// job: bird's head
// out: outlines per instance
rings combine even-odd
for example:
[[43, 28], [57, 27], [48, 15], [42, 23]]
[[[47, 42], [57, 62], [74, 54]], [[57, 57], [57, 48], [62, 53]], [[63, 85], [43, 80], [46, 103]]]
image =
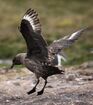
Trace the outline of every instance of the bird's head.
[[15, 65], [19, 65], [23, 64], [24, 59], [26, 55], [26, 53], [22, 53], [18, 54], [13, 58], [11, 68], [10, 66], [11, 70]]

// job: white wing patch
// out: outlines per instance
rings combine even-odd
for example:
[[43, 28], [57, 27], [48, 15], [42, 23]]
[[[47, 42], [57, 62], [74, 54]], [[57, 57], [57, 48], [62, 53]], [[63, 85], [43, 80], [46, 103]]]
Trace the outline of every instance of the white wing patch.
[[81, 36], [81, 32], [82, 33], [86, 30], [90, 28], [88, 27], [85, 28], [80, 30], [79, 30], [73, 33], [68, 39], [69, 40], [74, 40], [78, 39], [79, 36]]
[[38, 15], [35, 10], [31, 9], [29, 9], [25, 14], [23, 17], [23, 19], [24, 19], [28, 21], [32, 27], [34, 31], [38, 33], [38, 32], [41, 33], [41, 25], [39, 20]]
[[80, 35], [83, 30], [78, 30], [80, 31], [77, 31], [71, 35], [68, 39], [71, 40], [78, 38], [79, 35], [80, 37]]
[[68, 38], [69, 40], [74, 38], [80, 31], [78, 31], [74, 33]]
[[33, 20], [29, 17], [31, 16], [27, 15], [22, 18], [30, 22], [31, 26], [32, 26], [33, 30], [35, 30], [35, 26]]

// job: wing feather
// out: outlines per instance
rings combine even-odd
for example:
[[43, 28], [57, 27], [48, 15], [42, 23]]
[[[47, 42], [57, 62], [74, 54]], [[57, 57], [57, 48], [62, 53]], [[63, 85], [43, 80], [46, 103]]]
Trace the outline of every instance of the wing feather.
[[50, 50], [54, 52], [54, 53], [58, 53], [63, 49], [68, 47], [74, 43], [82, 34], [84, 31], [88, 29], [88, 27], [77, 31], [74, 33], [70, 35], [68, 35], [60, 39], [55, 41], [51, 44], [50, 45], [48, 48]]
[[29, 22], [32, 27], [34, 32], [37, 33], [41, 34], [41, 25], [39, 20], [38, 15], [36, 11], [30, 8], [30, 10], [29, 8], [23, 17], [23, 19], [28, 20], [26, 21], [30, 21]]
[[27, 10], [27, 11], [23, 17], [23, 18], [20, 25], [20, 31], [22, 34], [22, 35], [24, 38], [26, 42], [27, 46], [27, 54], [30, 55], [37, 55], [42, 58], [42, 59], [47, 57], [48, 53], [47, 48], [47, 44], [41, 35], [41, 29], [39, 20], [37, 16], [38, 16], [36, 12], [32, 9], [31, 9]]

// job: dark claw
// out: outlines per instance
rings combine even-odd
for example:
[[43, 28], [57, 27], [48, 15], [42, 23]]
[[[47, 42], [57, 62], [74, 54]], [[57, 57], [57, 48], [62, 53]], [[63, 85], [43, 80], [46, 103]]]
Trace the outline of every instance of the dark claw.
[[42, 89], [41, 91], [37, 92], [37, 95], [42, 95], [43, 93]]
[[26, 93], [29, 95], [35, 92], [37, 90], [34, 88], [28, 92]]

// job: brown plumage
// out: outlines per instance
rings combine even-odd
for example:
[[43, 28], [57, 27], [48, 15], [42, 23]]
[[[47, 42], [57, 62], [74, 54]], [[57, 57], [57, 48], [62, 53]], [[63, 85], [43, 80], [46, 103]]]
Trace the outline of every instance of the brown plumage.
[[[13, 60], [13, 63], [11, 67], [12, 68], [15, 66], [13, 65], [18, 65], [22, 64], [26, 66], [31, 72], [35, 73], [37, 79], [37, 83], [36, 84], [34, 88], [27, 93], [30, 94], [36, 91], [36, 86], [37, 86], [39, 82], [39, 78], [42, 77], [45, 81], [44, 87], [38, 92], [38, 96], [39, 95], [43, 94], [45, 86], [46, 86], [47, 82], [48, 75], [49, 76], [57, 74], [61, 74], [65, 71], [59, 69], [57, 66], [58, 66], [60, 61], [62, 60], [58, 58], [59, 53], [62, 57], [63, 55], [63, 54], [61, 50], [68, 45], [71, 45], [80, 35], [85, 29], [80, 30], [73, 34], [69, 36], [67, 36], [62, 39], [58, 40], [54, 42], [49, 46], [48, 46], [46, 42], [42, 36], [41, 30], [41, 26], [40, 22], [38, 18], [38, 14], [33, 9], [29, 9], [25, 14], [22, 19], [21, 23], [19, 27], [19, 30], [24, 38], [27, 45], [27, 53], [21, 53], [16, 55]], [[56, 61], [57, 63], [54, 62]]]
[[41, 95], [42, 94], [47, 83], [47, 77], [55, 74], [62, 74], [63, 72], [63, 71], [58, 69], [57, 67], [53, 67], [53, 66], [48, 64], [48, 53], [47, 44], [43, 38], [41, 34], [41, 30], [40, 26], [41, 26], [39, 21], [37, 13], [34, 10], [31, 9], [27, 10], [27, 11], [23, 17], [22, 21], [21, 22], [19, 29], [26, 42], [27, 46], [27, 53], [21, 53], [16, 55], [13, 60], [13, 63], [11, 67], [12, 69], [14, 65], [18, 65], [22, 64], [26, 66], [28, 69], [34, 73], [35, 73], [37, 80], [37, 82], [34, 88], [27, 93], [30, 94], [36, 91], [36, 87], [39, 82], [39, 78], [42, 77], [45, 81], [44, 87], [42, 88], [40, 92], [38, 92], [38, 95]]

